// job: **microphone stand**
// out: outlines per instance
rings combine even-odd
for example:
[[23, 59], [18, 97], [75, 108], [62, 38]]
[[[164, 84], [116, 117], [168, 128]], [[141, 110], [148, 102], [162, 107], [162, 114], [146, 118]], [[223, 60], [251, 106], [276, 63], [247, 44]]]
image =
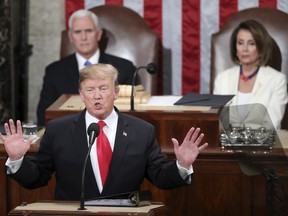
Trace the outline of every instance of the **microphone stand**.
[[85, 192], [84, 193], [85, 189], [85, 184], [84, 182], [85, 178], [86, 166], [90, 153], [92, 148], [92, 144], [90, 144], [89, 147], [88, 152], [85, 159], [83, 167], [82, 175], [82, 179], [81, 192], [80, 207], [79, 206], [78, 210], [86, 210], [84, 202], [85, 202], [85, 194], [84, 196]]
[[142, 66], [138, 68], [137, 68], [133, 76], [131, 89], [130, 102], [130, 111], [135, 111], [134, 104], [134, 89], [136, 77], [137, 74], [140, 69], [146, 69], [146, 66]]
[[89, 137], [89, 146], [88, 151], [86, 157], [84, 161], [82, 173], [82, 177], [81, 181], [82, 181], [81, 190], [80, 207], [77, 209], [80, 210], [86, 210], [85, 206], [85, 177], [87, 162], [92, 148], [93, 144], [94, 143], [97, 136], [99, 135], [100, 129], [99, 125], [96, 123], [91, 123], [88, 128], [87, 132]]

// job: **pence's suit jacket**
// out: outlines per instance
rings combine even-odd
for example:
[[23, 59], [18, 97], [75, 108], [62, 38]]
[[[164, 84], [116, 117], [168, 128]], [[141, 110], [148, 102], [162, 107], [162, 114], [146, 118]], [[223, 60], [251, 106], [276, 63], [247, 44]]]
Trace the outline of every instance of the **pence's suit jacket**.
[[[254, 86], [252, 90], [252, 96], [249, 104], [262, 104], [267, 110], [270, 117], [275, 128], [279, 129], [281, 125], [281, 121], [284, 115], [285, 109], [286, 104], [288, 99], [287, 96], [287, 80], [285, 74], [278, 71], [268, 66], [264, 67], [260, 67]], [[222, 95], [227, 94], [233, 94], [235, 95], [229, 103], [230, 106], [236, 106], [238, 98], [237, 99], [238, 86], [240, 71], [240, 66], [236, 66], [218, 74], [215, 80], [213, 94], [218, 94]], [[260, 111], [252, 108], [251, 106], [251, 113], [247, 115], [245, 121], [252, 121], [258, 118], [263, 118]], [[251, 118], [251, 120], [248, 119]]]
[[[169, 161], [166, 155], [161, 154], [159, 146], [155, 138], [155, 129], [151, 124], [142, 120], [126, 114], [119, 113], [118, 126], [116, 134], [116, 139], [109, 171], [102, 193], [100, 195], [92, 169], [90, 157], [87, 164], [85, 184], [85, 198], [88, 199], [100, 196], [113, 195], [138, 190], [145, 177], [159, 188], [168, 189], [178, 187], [186, 184], [179, 174], [175, 161]], [[32, 189], [47, 184], [52, 174], [55, 172], [57, 185], [55, 191], [55, 199], [60, 200], [80, 200], [81, 186], [81, 178], [84, 160], [88, 151], [88, 145], [85, 121], [85, 110], [79, 114], [60, 118], [48, 122], [44, 135], [41, 141], [39, 152], [32, 158], [25, 157], [19, 170], [10, 176], [28, 189]]]
[[[72, 54], [58, 61], [52, 63], [46, 67], [44, 76], [42, 89], [40, 94], [40, 98], [37, 109], [37, 117], [39, 125], [45, 125], [45, 110], [53, 103], [63, 94], [78, 94], [78, 90], [79, 72], [77, 60], [75, 54]], [[111, 64], [118, 69], [119, 73], [118, 80], [119, 84], [124, 84], [131, 85], [132, 83], [133, 76], [136, 70], [134, 65], [128, 60], [111, 55], [100, 52], [99, 63], [104, 63]], [[137, 84], [139, 80], [136, 80], [136, 84]]]

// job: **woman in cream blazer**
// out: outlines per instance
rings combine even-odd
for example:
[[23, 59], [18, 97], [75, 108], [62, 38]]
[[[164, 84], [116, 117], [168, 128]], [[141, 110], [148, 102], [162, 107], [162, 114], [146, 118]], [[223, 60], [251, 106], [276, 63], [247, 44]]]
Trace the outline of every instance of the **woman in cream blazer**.
[[[287, 83], [285, 74], [282, 73], [268, 66], [260, 67], [252, 90], [252, 94], [250, 98], [249, 104], [261, 104], [265, 106], [275, 128], [280, 129], [281, 121], [284, 115], [285, 108], [287, 101]], [[240, 78], [239, 69], [240, 71], [240, 66], [235, 66], [217, 75], [214, 86], [215, 86], [213, 93], [221, 95], [226, 94], [231, 94], [235, 95], [227, 105], [232, 106], [238, 106], [238, 85], [234, 85], [236, 84]], [[257, 115], [259, 118], [263, 118], [263, 115], [257, 107], [252, 105], [250, 108], [252, 113], [244, 118], [245, 122], [249, 122], [249, 118], [257, 119]]]
[[[219, 72], [214, 82], [214, 87], [213, 94], [224, 95], [236, 95], [227, 104], [227, 106], [231, 107], [229, 121], [237, 119], [238, 123], [246, 123], [255, 124], [261, 122], [270, 122], [270, 126], [274, 126], [275, 129], [280, 129], [281, 125], [281, 121], [284, 115], [286, 105], [288, 100], [287, 95], [287, 80], [285, 74], [278, 71], [268, 66], [272, 51], [272, 39], [264, 27], [258, 22], [254, 20], [248, 20], [239, 24], [232, 33], [230, 41], [230, 52], [232, 61], [237, 65], [220, 73]], [[231, 110], [236, 111], [231, 113]]]

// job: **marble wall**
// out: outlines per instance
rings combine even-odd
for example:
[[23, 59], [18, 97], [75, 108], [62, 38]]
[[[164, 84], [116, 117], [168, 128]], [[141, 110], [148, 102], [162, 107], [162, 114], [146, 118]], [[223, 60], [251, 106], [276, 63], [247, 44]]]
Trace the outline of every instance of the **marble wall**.
[[60, 40], [61, 32], [65, 27], [65, 0], [30, 0], [29, 5], [29, 36], [28, 43], [33, 45], [32, 54], [29, 58], [29, 83], [28, 96], [29, 94], [28, 103], [28, 119], [32, 120], [36, 120], [36, 111], [41, 89], [46, 66], [51, 62], [59, 59], [60, 51]]

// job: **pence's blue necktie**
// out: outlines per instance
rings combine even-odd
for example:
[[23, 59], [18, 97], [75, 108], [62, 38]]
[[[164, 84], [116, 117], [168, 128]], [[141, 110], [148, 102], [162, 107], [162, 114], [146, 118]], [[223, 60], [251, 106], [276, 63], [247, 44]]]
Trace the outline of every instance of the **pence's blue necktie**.
[[87, 60], [84, 64], [84, 66], [87, 66], [92, 65], [90, 64], [92, 63]]

